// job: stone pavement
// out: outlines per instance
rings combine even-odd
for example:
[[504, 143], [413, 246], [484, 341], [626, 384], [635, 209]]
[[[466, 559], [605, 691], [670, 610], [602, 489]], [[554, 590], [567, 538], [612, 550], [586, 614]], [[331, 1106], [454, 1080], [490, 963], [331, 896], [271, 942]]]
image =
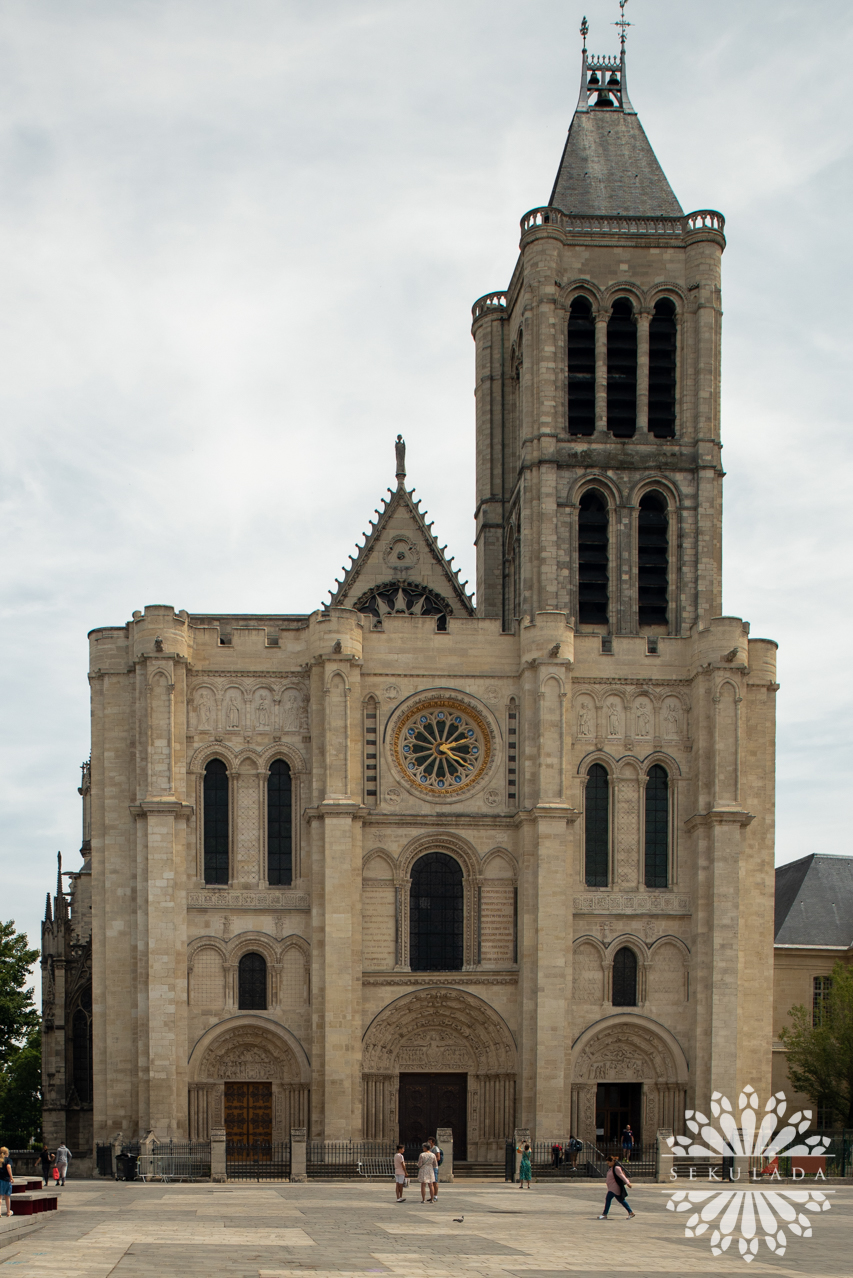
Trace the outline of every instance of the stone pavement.
[[[398, 1278], [598, 1278], [605, 1273], [650, 1278], [672, 1275], [702, 1278], [747, 1271], [735, 1248], [714, 1259], [708, 1238], [684, 1238], [684, 1217], [667, 1210], [663, 1186], [637, 1186], [630, 1195], [638, 1216], [632, 1221], [614, 1204], [611, 1221], [598, 1222], [604, 1191], [594, 1186], [535, 1185], [532, 1192], [501, 1184], [463, 1182], [441, 1188], [437, 1206], [422, 1205], [414, 1187], [407, 1192], [408, 1203], [396, 1206], [391, 1183], [175, 1185], [71, 1181], [61, 1197], [60, 1211], [38, 1233], [0, 1249], [0, 1278], [152, 1278], [338, 1278], [339, 1274], [380, 1275]], [[790, 1238], [784, 1259], [771, 1255], [763, 1243], [749, 1273], [844, 1278], [853, 1274], [853, 1188], [841, 1187], [831, 1194], [832, 1209], [815, 1217], [812, 1238]]]

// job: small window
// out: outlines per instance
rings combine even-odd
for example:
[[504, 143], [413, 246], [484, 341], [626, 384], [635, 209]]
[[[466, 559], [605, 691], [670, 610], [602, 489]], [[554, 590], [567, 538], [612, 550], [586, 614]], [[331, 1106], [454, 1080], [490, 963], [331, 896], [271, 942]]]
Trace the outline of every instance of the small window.
[[578, 619], [580, 624], [606, 626], [608, 622], [609, 584], [609, 549], [608, 506], [602, 494], [593, 488], [583, 493], [580, 503], [578, 522]]
[[412, 869], [410, 896], [410, 966], [413, 971], [440, 971], [461, 970], [463, 966], [463, 873], [459, 862], [445, 853], [433, 852], [419, 858]]
[[92, 1065], [93, 1055], [92, 1044], [91, 1021], [85, 1010], [78, 1008], [74, 1014], [72, 1022], [72, 1079], [78, 1100], [84, 1105], [92, 1102]]
[[666, 500], [660, 493], [650, 492], [641, 497], [638, 521], [638, 594], [640, 626], [668, 624], [668, 517]]
[[609, 850], [609, 777], [606, 769], [601, 764], [593, 764], [588, 773], [585, 788], [585, 879], [587, 886], [608, 886]]
[[229, 783], [226, 765], [221, 759], [211, 759], [206, 766], [203, 785], [204, 827], [204, 880], [206, 884], [227, 885], [229, 878]]
[[649, 888], [668, 888], [669, 830], [669, 796], [668, 773], [661, 765], [654, 765], [649, 771], [645, 793], [645, 886]]
[[649, 328], [649, 384], [648, 431], [658, 438], [671, 438], [675, 436], [676, 405], [676, 337], [675, 304], [669, 299], [661, 299], [655, 305]]
[[615, 300], [607, 327], [607, 427], [615, 437], [633, 437], [636, 429], [637, 369], [637, 331], [632, 303], [625, 298]]
[[289, 764], [285, 760], [277, 759], [270, 766], [267, 789], [267, 880], [270, 885], [291, 885], [292, 879], [292, 778]]
[[240, 960], [238, 968], [238, 1006], [240, 1010], [267, 1010], [267, 965], [263, 956], [254, 952], [246, 953]]
[[591, 436], [595, 428], [595, 326], [590, 301], [583, 297], [575, 297], [570, 306], [567, 339], [568, 387], [568, 422], [570, 435]]
[[612, 985], [612, 1006], [617, 1007], [631, 1007], [637, 1005], [637, 959], [635, 951], [628, 947], [622, 947], [615, 955], [613, 964]]
[[814, 1027], [818, 1027], [824, 1024], [832, 987], [832, 976], [818, 976], [813, 978], [813, 1005], [812, 1018]]

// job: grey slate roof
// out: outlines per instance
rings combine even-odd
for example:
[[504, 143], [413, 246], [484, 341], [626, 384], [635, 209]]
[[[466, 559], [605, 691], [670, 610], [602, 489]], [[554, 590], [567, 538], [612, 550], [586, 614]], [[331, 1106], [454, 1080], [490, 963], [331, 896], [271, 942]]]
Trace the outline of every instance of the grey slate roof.
[[775, 940], [777, 944], [844, 946], [853, 945], [853, 858], [815, 854], [779, 867], [776, 871], [775, 912]]
[[609, 216], [617, 215], [647, 217], [683, 215], [683, 211], [668, 182], [647, 138], [637, 115], [617, 108], [592, 108], [577, 110], [572, 121], [549, 205], [570, 214]]

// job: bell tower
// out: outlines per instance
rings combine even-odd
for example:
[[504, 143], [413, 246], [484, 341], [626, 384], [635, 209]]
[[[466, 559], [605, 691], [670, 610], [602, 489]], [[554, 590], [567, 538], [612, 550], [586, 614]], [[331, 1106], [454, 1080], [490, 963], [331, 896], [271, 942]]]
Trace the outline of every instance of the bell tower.
[[624, 19], [620, 57], [595, 57], [587, 53], [585, 21], [579, 97], [548, 205], [532, 210], [521, 219], [520, 255], [508, 290], [481, 297], [472, 310], [476, 347], [478, 612], [502, 620], [505, 630], [543, 610], [565, 611], [579, 633], [600, 633], [606, 646], [613, 635], [683, 636], [721, 613], [720, 266], [725, 243], [723, 215], [709, 209], [685, 215], [656, 158], [628, 94]]

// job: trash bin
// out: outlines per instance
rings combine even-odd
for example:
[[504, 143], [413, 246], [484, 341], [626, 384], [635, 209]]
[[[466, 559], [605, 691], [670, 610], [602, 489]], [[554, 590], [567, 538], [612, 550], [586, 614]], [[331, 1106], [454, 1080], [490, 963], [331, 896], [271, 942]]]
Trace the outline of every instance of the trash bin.
[[137, 1170], [138, 1156], [134, 1154], [126, 1155], [126, 1169], [125, 1180], [130, 1181], [135, 1181], [137, 1174]]
[[123, 1180], [127, 1180], [128, 1162], [129, 1160], [128, 1155], [122, 1153], [115, 1156], [116, 1179]]

